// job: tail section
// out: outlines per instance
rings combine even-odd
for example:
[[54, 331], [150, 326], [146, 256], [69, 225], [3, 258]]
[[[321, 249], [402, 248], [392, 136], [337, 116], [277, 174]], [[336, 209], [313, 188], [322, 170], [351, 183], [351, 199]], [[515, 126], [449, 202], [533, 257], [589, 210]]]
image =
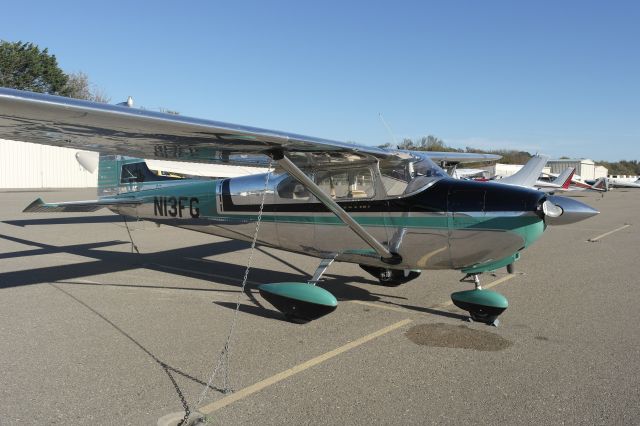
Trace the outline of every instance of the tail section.
[[591, 187], [591, 189], [603, 192], [605, 192], [609, 190], [609, 186], [608, 181], [606, 177], [601, 177], [596, 180], [596, 181]]
[[[119, 212], [124, 208], [126, 214], [130, 214], [127, 210], [135, 209], [138, 205], [142, 204], [142, 200], [127, 196], [118, 197], [119, 194], [126, 193], [143, 189], [146, 182], [152, 182], [156, 186], [156, 182], [177, 179], [169, 177], [156, 175], [150, 171], [143, 159], [114, 155], [108, 155], [100, 154], [98, 164], [98, 200], [75, 201], [54, 203], [46, 203], [39, 198], [33, 202], [22, 211], [27, 212], [92, 212], [105, 207]], [[81, 156], [75, 156], [85, 169], [91, 166], [90, 158], [85, 158]]]
[[117, 195], [122, 193], [140, 190], [146, 182], [154, 182], [172, 180], [181, 180], [178, 178], [156, 175], [149, 169], [144, 159], [115, 155], [100, 154], [98, 170], [98, 197], [108, 197]]
[[501, 183], [529, 187], [533, 187], [535, 184], [541, 172], [549, 158], [549, 156], [543, 155], [535, 155], [516, 173], [514, 175], [503, 178], [498, 181]]
[[117, 155], [106, 155], [101, 153], [99, 157], [98, 176], [98, 197], [113, 196], [119, 194], [120, 171], [121, 165], [121, 156]]
[[575, 168], [569, 167], [563, 171], [558, 177], [550, 183], [557, 185], [562, 189], [567, 190], [571, 184], [572, 179], [575, 173]]

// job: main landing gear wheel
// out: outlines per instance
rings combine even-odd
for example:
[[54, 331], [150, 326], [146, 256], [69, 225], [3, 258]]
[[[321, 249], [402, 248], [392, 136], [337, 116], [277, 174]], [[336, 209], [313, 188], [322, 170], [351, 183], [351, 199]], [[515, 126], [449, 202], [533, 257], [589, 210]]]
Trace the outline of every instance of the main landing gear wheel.
[[498, 327], [499, 323], [498, 315], [491, 315], [486, 312], [482, 309], [475, 310], [469, 310], [470, 316], [470, 322], [480, 322]]
[[286, 321], [296, 324], [305, 324], [311, 321], [308, 319], [302, 318], [292, 313], [286, 312], [287, 313], [283, 313], [283, 315]]
[[359, 266], [364, 270], [379, 280], [380, 285], [392, 287], [398, 286], [413, 280], [420, 276], [421, 272], [416, 270], [403, 270], [378, 267], [360, 264]]

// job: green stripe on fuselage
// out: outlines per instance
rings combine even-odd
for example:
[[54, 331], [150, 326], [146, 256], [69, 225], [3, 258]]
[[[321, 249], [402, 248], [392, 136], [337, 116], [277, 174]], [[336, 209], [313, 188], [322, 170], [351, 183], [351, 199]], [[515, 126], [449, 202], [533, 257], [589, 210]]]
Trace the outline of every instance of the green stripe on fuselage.
[[[445, 214], [424, 216], [414, 212], [409, 215], [392, 216], [382, 213], [375, 215], [351, 215], [360, 224], [366, 227], [419, 228], [482, 231], [508, 231], [515, 232], [525, 240], [525, 246], [529, 245], [541, 235], [545, 228], [544, 222], [536, 215], [526, 214], [514, 216], [512, 212], [482, 213]], [[257, 220], [257, 214], [218, 214], [216, 206], [218, 181], [210, 180], [186, 180], [156, 187], [156, 183], [151, 182], [140, 185], [140, 190], [123, 194], [118, 198], [128, 198], [141, 199], [146, 203], [153, 203], [155, 197], [198, 197], [200, 212], [199, 218], [204, 220], [208, 218], [217, 222], [223, 219], [230, 222], [237, 221], [245, 222]], [[263, 214], [262, 220], [266, 222], [319, 225], [347, 226], [331, 212], [292, 215], [288, 213], [273, 213]]]

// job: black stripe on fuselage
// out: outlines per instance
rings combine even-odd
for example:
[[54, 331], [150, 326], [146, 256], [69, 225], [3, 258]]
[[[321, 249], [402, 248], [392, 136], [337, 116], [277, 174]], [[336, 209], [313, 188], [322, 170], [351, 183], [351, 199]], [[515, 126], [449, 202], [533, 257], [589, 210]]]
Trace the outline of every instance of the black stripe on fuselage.
[[[457, 212], [530, 211], [535, 211], [544, 196], [540, 191], [503, 184], [449, 179], [443, 179], [423, 191], [407, 197], [382, 200], [358, 200], [337, 202], [346, 212], [381, 212], [440, 212], [453, 211]], [[330, 211], [325, 205], [319, 202], [311, 203], [283, 203], [271, 204], [265, 203], [263, 211], [268, 212], [295, 213], [325, 213]], [[230, 191], [230, 179], [225, 179], [222, 183], [221, 193], [223, 213], [258, 213], [260, 206], [256, 204], [234, 204]]]

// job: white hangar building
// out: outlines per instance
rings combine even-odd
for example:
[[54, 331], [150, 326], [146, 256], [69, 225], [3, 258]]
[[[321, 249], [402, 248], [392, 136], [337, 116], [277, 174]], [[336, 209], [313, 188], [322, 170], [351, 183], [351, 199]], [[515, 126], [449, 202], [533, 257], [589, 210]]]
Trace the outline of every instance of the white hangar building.
[[92, 174], [81, 166], [76, 159], [77, 149], [62, 148], [37, 144], [0, 139], [0, 188], [84, 188], [97, 187], [97, 181], [98, 173], [96, 169]]
[[550, 167], [552, 173], [559, 174], [567, 168], [573, 166], [576, 170], [576, 174], [580, 176], [582, 180], [593, 180], [602, 177], [606, 177], [608, 170], [602, 166], [596, 166], [594, 161], [590, 159], [559, 159], [555, 160], [549, 160], [546, 165]]
[[[76, 155], [82, 151], [86, 157], [95, 156], [95, 165], [98, 160], [98, 154], [87, 151], [0, 139], [0, 189], [7, 188], [23, 189], [32, 188], [88, 188], [97, 187], [98, 170], [89, 171], [78, 162]], [[191, 175], [220, 178], [233, 177], [266, 172], [266, 168], [211, 164], [189, 163], [159, 160], [147, 160], [148, 167], [153, 170], [181, 175]]]

